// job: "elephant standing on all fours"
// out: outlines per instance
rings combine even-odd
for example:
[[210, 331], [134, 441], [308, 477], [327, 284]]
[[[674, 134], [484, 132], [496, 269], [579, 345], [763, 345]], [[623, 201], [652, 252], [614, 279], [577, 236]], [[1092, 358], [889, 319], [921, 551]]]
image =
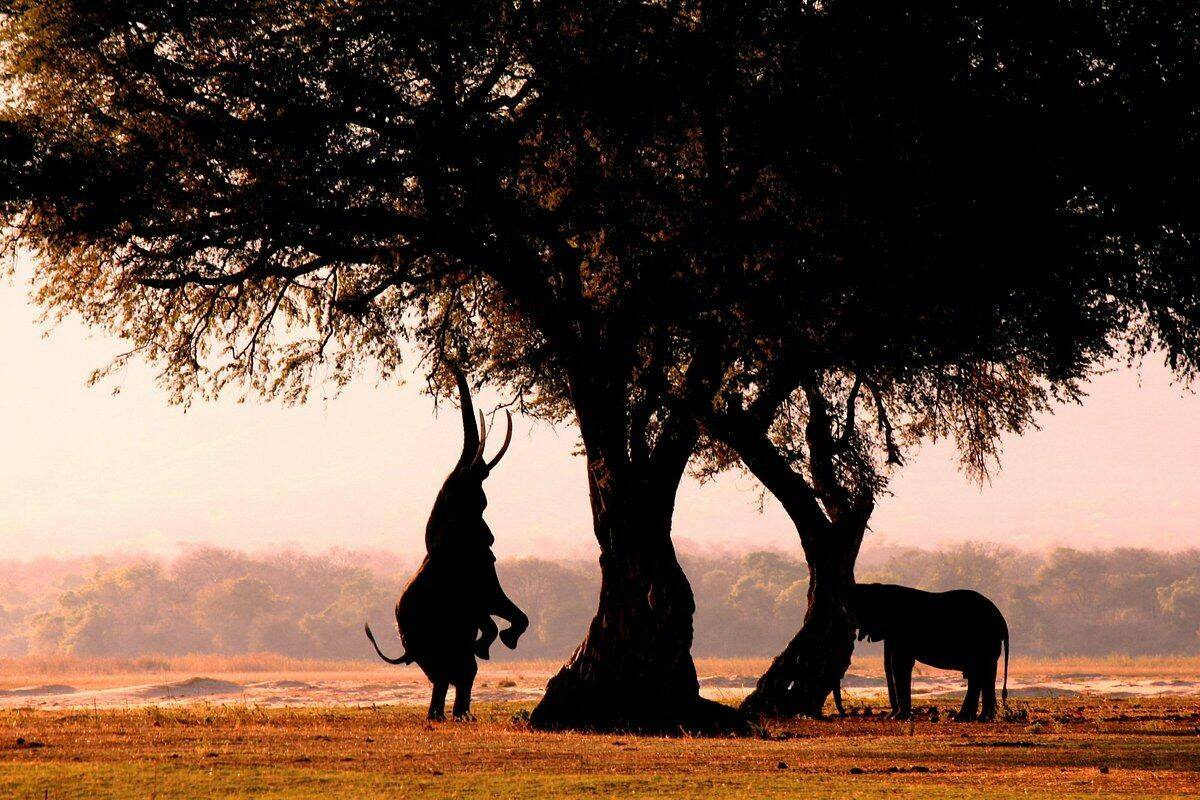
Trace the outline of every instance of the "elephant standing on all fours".
[[990, 721], [995, 719], [997, 663], [1002, 651], [1004, 656], [1004, 679], [1001, 698], [1006, 704], [1009, 649], [1009, 630], [1002, 613], [988, 598], [972, 590], [958, 590], [936, 593], [890, 584], [865, 583], [854, 588], [852, 610], [857, 623], [859, 640], [882, 641], [884, 646], [884, 667], [893, 718], [907, 719], [912, 716], [911, 689], [913, 666], [918, 662], [940, 669], [961, 671], [968, 682], [967, 691], [957, 719], [964, 721]]

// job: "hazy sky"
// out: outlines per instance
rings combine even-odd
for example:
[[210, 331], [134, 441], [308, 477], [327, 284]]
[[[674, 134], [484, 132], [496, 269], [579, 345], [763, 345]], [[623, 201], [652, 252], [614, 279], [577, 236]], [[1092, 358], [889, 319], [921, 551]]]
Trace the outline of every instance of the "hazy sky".
[[[427, 511], [462, 442], [457, 412], [447, 406], [437, 417], [418, 377], [399, 387], [362, 379], [340, 397], [295, 408], [257, 402], [198, 404], [187, 412], [168, 405], [147, 368], [130, 368], [113, 397], [110, 385], [87, 388], [87, 374], [118, 350], [118, 343], [71, 323], [44, 339], [21, 272], [13, 282], [0, 282], [0, 416], [0, 558], [121, 550], [163, 552], [185, 542], [210, 542], [247, 549], [373, 547], [419, 553]], [[973, 486], [958, 473], [950, 447], [930, 446], [905, 468], [872, 520], [875, 541], [926, 546], [969, 538], [1022, 545], [1200, 547], [1200, 399], [1171, 384], [1165, 369], [1149, 364], [1140, 375], [1121, 369], [1096, 381], [1084, 406], [1064, 408], [1043, 420], [1043, 429], [1007, 442], [1003, 470], [988, 487]], [[578, 554], [592, 551], [583, 459], [572, 455], [578, 441], [572, 428], [553, 429], [518, 417], [511, 452], [487, 484], [497, 554]], [[704, 544], [798, 549], [797, 536], [772, 499], [759, 514], [757, 484], [749, 476], [729, 475], [703, 487], [688, 479], [679, 496], [675, 536]]]

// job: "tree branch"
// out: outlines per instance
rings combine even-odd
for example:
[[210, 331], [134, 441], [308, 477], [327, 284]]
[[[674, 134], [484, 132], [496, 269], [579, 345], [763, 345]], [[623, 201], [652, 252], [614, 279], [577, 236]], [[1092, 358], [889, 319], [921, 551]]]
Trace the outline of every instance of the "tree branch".
[[195, 271], [182, 272], [170, 277], [136, 277], [135, 282], [145, 287], [159, 289], [179, 289], [188, 286], [218, 287], [239, 285], [250, 280], [266, 277], [275, 277], [290, 281], [329, 265], [331, 261], [323, 257], [314, 258], [296, 267], [286, 268], [271, 267], [267, 264], [270, 254], [270, 250], [264, 249], [262, 256], [253, 264], [236, 272], [217, 275], [208, 275]]
[[740, 395], [727, 397], [724, 409], [708, 421], [709, 428], [736, 452], [746, 467], [781, 503], [800, 533], [803, 542], [806, 536], [819, 535], [829, 530], [831, 520], [822, 509], [815, 492], [771, 439], [769, 433], [769, 420], [766, 424], [743, 409]]
[[834, 439], [827, 401], [815, 379], [810, 377], [801, 384], [808, 404], [808, 417], [805, 427], [805, 435], [809, 451], [809, 470], [814, 490], [820, 498], [831, 519], [836, 522], [845, 517], [852, 511], [852, 503], [848, 492], [837, 479], [835, 457], [836, 443]]
[[888, 465], [902, 466], [904, 462], [900, 451], [895, 441], [894, 432], [892, 424], [883, 400], [883, 394], [874, 382], [866, 381], [866, 386], [871, 393], [876, 407], [877, 421], [880, 430], [884, 433], [885, 447], [887, 455], [887, 461]]

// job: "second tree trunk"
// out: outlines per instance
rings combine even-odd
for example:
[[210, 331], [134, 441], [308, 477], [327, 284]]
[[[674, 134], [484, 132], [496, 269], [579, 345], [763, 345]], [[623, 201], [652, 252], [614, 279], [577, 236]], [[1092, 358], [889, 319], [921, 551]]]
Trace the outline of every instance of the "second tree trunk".
[[808, 606], [802, 627], [783, 651], [774, 660], [742, 705], [742, 710], [753, 715], [821, 717], [827, 697], [839, 684], [849, 666], [854, 647], [854, 626], [850, 604], [854, 583], [853, 571], [861, 535], [848, 534], [843, 537], [818, 544], [810, 543], [805, 547], [809, 570]]

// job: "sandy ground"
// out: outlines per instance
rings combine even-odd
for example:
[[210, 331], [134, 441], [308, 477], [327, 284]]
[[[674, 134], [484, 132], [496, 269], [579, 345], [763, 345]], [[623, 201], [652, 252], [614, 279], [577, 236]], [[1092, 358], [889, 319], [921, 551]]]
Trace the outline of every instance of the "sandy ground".
[[[246, 673], [199, 675], [116, 675], [101, 677], [74, 676], [0, 689], [0, 708], [31, 708], [46, 709], [147, 707], [203, 702], [271, 707], [418, 705], [428, 702], [429, 684], [415, 667], [338, 672]], [[1200, 678], [1193, 674], [1112, 675], [1063, 673], [1009, 675], [1010, 697], [1067, 697], [1084, 694], [1113, 698], [1200, 696]], [[485, 664], [475, 684], [474, 699], [483, 702], [526, 702], [538, 699], [555, 666], [549, 663], [511, 667], [500, 664]], [[954, 700], [962, 697], [963, 678], [953, 673], [931, 671], [913, 677], [914, 700]], [[745, 696], [755, 686], [756, 674], [702, 674], [700, 680], [703, 696], [732, 702]], [[877, 703], [887, 690], [882, 675], [851, 671], [842, 683], [846, 703]]]

